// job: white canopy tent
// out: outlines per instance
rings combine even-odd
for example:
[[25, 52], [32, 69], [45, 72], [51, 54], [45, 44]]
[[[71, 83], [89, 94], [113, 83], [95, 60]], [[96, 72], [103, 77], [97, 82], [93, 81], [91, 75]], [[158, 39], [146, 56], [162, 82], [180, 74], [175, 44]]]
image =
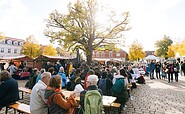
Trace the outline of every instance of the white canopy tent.
[[149, 55], [144, 59], [147, 60], [155, 60], [159, 58], [153, 55]]

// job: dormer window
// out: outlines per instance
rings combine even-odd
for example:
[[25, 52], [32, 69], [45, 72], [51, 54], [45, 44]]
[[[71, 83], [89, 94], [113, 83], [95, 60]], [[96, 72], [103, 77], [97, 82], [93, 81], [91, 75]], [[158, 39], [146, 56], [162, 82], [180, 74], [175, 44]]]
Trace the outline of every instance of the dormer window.
[[13, 41], [9, 40], [8, 39], [7, 44], [12, 44], [12, 42]]
[[19, 42], [19, 45], [22, 46], [23, 44], [23, 42]]
[[15, 44], [13, 45], [18, 45], [18, 42], [16, 41], [12, 42]]

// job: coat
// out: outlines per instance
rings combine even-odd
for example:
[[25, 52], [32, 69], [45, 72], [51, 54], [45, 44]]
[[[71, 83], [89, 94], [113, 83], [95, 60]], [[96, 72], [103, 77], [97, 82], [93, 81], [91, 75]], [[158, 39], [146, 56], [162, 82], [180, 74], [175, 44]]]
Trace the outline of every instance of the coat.
[[18, 84], [16, 80], [12, 78], [10, 78], [6, 80], [2, 82], [1, 81], [0, 88], [0, 108], [4, 107], [19, 100], [20, 99], [19, 96]]

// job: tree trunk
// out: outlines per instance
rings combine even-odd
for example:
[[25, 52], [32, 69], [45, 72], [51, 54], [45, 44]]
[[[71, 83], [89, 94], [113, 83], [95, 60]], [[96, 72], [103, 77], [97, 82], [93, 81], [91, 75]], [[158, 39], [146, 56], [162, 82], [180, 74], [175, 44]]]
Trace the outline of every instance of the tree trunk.
[[92, 61], [92, 50], [93, 49], [89, 50], [88, 54], [87, 52], [86, 54], [87, 60], [87, 64], [90, 65]]

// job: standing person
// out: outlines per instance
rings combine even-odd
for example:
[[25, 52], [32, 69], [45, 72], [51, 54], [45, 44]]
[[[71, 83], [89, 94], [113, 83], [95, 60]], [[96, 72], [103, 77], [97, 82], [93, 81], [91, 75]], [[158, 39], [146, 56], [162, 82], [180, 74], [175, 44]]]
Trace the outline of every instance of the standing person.
[[[87, 78], [86, 84], [87, 86], [87, 90], [82, 91], [80, 94], [80, 104], [82, 108], [83, 111], [84, 111], [84, 114], [102, 114], [103, 105], [102, 96], [102, 91], [99, 89], [98, 88], [97, 84], [98, 80], [98, 76], [94, 75], [89, 75]], [[82, 114], [83, 112], [79, 112]], [[90, 104], [91, 103], [93, 104]]]
[[172, 61], [169, 61], [169, 64], [167, 65], [168, 73], [168, 83], [170, 83], [170, 78], [172, 83], [173, 81], [173, 76], [174, 70], [174, 66]]
[[48, 84], [49, 84], [50, 76], [51, 78], [51, 73], [47, 72], [45, 72], [41, 74], [41, 80], [39, 80], [37, 84], [33, 87], [32, 92], [30, 96], [30, 110], [31, 114], [48, 114], [47, 100], [45, 99], [44, 94]]
[[1, 109], [1, 108], [6, 106], [19, 100], [20, 99], [19, 96], [18, 84], [16, 80], [12, 78], [9, 72], [7, 71], [2, 71], [0, 74], [0, 111]]
[[[161, 63], [159, 62], [158, 61], [155, 65], [156, 76], [157, 80], [159, 78], [160, 80], [161, 78], [161, 72], [160, 74], [161, 70]], [[160, 77], [158, 77], [158, 76], [159, 76]]]
[[154, 76], [155, 63], [154, 62], [153, 59], [149, 65], [150, 71], [150, 79], [155, 79]]
[[174, 71], [175, 77], [175, 81], [178, 82], [178, 78], [179, 68], [179, 63], [177, 62], [175, 63], [174, 64]]
[[185, 75], [185, 59], [183, 63], [182, 64], [181, 69], [183, 72], [184, 77]]
[[179, 66], [180, 70], [180, 75], [183, 76], [182, 73], [183, 72], [182, 69], [183, 71], [182, 67], [183, 61], [180, 62], [180, 68]]
[[[51, 78], [49, 82], [49, 86], [48, 86], [46, 91], [45, 93], [45, 97], [47, 100], [47, 104], [49, 108], [49, 114], [72, 114], [74, 110], [78, 105], [77, 101], [75, 99], [73, 94], [70, 95], [69, 98], [66, 99], [62, 92], [61, 91], [61, 87], [62, 83], [61, 78], [59, 75], [56, 75], [52, 77]], [[44, 112], [43, 114], [45, 114]]]

